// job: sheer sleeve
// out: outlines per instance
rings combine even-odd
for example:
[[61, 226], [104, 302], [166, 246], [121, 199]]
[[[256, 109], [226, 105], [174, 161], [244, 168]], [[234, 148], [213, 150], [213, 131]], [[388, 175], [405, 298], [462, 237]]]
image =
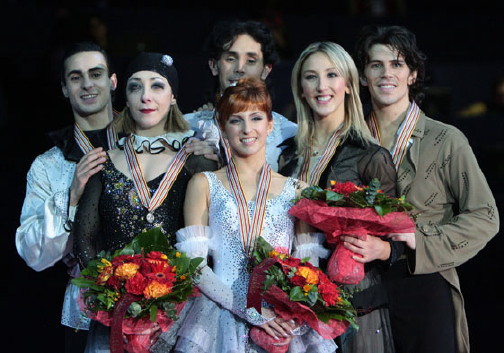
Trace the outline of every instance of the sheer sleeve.
[[397, 174], [389, 151], [379, 146], [373, 153], [369, 153], [361, 167], [362, 169], [360, 174], [363, 180], [362, 181], [364, 185], [368, 185], [373, 178], [379, 179], [381, 186], [381, 190], [385, 193], [393, 197], [398, 196], [397, 187]]
[[202, 257], [205, 259], [200, 265], [200, 274], [197, 281], [197, 285], [201, 292], [210, 299], [229, 311], [254, 325], [259, 325], [269, 320], [263, 317], [254, 309], [246, 309], [234, 304], [240, 301], [234, 299], [234, 294], [230, 287], [223, 283], [208, 265], [206, 260], [207, 255], [211, 254], [212, 235], [211, 230], [208, 226], [192, 225], [179, 230], [176, 234], [177, 238], [177, 242], [176, 246], [178, 250], [185, 252], [188, 257]]
[[[361, 175], [363, 176], [363, 183], [367, 184], [374, 178], [379, 178], [381, 185], [381, 190], [390, 196], [394, 197], [398, 197], [397, 182], [397, 174], [389, 151], [386, 148], [378, 147], [374, 153], [370, 153], [366, 164]], [[383, 239], [389, 242], [391, 249], [390, 257], [387, 261], [389, 265], [398, 260], [405, 250], [405, 246], [404, 242], [392, 241], [389, 239]]]
[[325, 259], [329, 256], [330, 250], [323, 247], [323, 243], [325, 239], [324, 233], [301, 233], [296, 236], [294, 240], [294, 250], [292, 256], [303, 259], [308, 257], [310, 258], [309, 262], [313, 265], [317, 267], [319, 266], [319, 258]]
[[218, 165], [216, 161], [208, 159], [201, 155], [197, 156], [192, 154], [187, 160], [185, 166], [189, 172], [193, 175], [200, 172], [209, 171], [214, 171], [218, 169]]
[[74, 253], [82, 267], [85, 267], [90, 260], [94, 259], [102, 248], [100, 240], [101, 238], [101, 224], [99, 214], [99, 202], [102, 189], [101, 173], [98, 173], [89, 179], [84, 192], [79, 202], [79, 206], [76, 214], [73, 229], [72, 229]]

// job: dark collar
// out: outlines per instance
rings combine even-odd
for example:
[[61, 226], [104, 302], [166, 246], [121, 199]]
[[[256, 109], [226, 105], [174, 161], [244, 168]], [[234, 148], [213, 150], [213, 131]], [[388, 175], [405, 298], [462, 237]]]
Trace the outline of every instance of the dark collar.
[[[48, 137], [54, 145], [61, 149], [66, 160], [77, 162], [81, 159], [84, 154], [76, 142], [74, 136], [74, 126], [70, 125], [62, 129], [54, 131], [48, 133]], [[102, 147], [106, 150], [108, 150], [107, 129], [98, 129], [100, 130], [84, 131], [84, 132], [94, 147]], [[123, 136], [121, 133], [119, 137]]]

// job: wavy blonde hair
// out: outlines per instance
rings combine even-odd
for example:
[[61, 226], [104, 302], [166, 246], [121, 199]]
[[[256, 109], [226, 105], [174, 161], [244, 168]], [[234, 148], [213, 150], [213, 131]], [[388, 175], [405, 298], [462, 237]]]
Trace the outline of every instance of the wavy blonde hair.
[[313, 143], [315, 128], [313, 114], [312, 110], [305, 99], [302, 96], [301, 80], [302, 68], [305, 62], [312, 54], [320, 52], [325, 54], [345, 80], [346, 84], [350, 91], [349, 93], [345, 95], [344, 106], [345, 115], [344, 120], [344, 126], [342, 132], [342, 141], [351, 136], [361, 139], [365, 143], [375, 142], [365, 121], [361, 102], [359, 94], [359, 75], [355, 64], [352, 58], [344, 48], [338, 44], [326, 41], [312, 43], [301, 53], [293, 68], [291, 79], [291, 86], [296, 109], [298, 128], [298, 132], [295, 138], [297, 149], [297, 154], [302, 155], [305, 147]]

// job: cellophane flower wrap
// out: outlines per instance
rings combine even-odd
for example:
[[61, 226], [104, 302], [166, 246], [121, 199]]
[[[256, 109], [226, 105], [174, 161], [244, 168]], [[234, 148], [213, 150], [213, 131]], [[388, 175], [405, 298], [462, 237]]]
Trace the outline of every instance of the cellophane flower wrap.
[[404, 196], [397, 198], [391, 197], [380, 191], [380, 183], [378, 179], [373, 179], [368, 186], [358, 186], [350, 182], [341, 183], [331, 182], [331, 188], [323, 189], [317, 186], [312, 186], [304, 189], [293, 207], [289, 210], [290, 214], [324, 232], [327, 243], [333, 246], [334, 250], [328, 262], [327, 273], [334, 282], [345, 284], [358, 284], [364, 277], [364, 264], [356, 261], [351, 257], [356, 254], [339, 244], [340, 235], [353, 235], [365, 239], [367, 235], [378, 236], [385, 236], [391, 233], [408, 233], [415, 232], [415, 226], [413, 208], [406, 200]]
[[[254, 266], [250, 280], [247, 301], [247, 307], [254, 307], [260, 313], [263, 300], [273, 307], [276, 314], [286, 320], [294, 320], [297, 325], [306, 325], [313, 329], [325, 339], [333, 339], [344, 333], [350, 325], [357, 328], [356, 320], [356, 312], [349, 300], [349, 295], [334, 283], [318, 268], [314, 266], [306, 259], [301, 259], [290, 256], [285, 250], [274, 248], [260, 236], [256, 242], [254, 253]], [[258, 346], [271, 353], [280, 353], [287, 352], [289, 345], [274, 345], [283, 342], [274, 339], [260, 327], [254, 326], [250, 331], [250, 337]]]
[[200, 258], [190, 258], [170, 246], [166, 235], [158, 228], [153, 228], [137, 235], [128, 245], [112, 254], [108, 252], [102, 252], [81, 271], [81, 276], [72, 280], [72, 283], [81, 288], [80, 302], [83, 312], [90, 318], [111, 327], [110, 340], [110, 353], [126, 351], [132, 353], [147, 353], [161, 332], [168, 330], [178, 318], [178, 315], [189, 297], [198, 294], [197, 289], [192, 282], [197, 273], [197, 267], [204, 260]]

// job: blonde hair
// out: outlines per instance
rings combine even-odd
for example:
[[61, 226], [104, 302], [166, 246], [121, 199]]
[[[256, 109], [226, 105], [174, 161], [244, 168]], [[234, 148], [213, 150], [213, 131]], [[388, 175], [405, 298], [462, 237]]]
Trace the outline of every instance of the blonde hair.
[[[185, 119], [177, 104], [176, 103], [172, 105], [171, 104], [168, 114], [166, 122], [164, 128], [167, 132], [182, 132], [188, 130], [190, 127], [188, 123]], [[131, 115], [131, 113], [128, 107], [125, 107], [120, 113], [114, 121], [117, 131], [126, 134], [130, 134], [136, 132], [136, 124]]]
[[332, 42], [316, 42], [309, 45], [300, 55], [293, 68], [291, 79], [291, 86], [296, 109], [298, 128], [298, 132], [295, 138], [297, 149], [297, 154], [302, 156], [305, 146], [312, 145], [314, 136], [315, 128], [312, 110], [306, 101], [302, 96], [301, 77], [303, 64], [313, 53], [324, 53], [335, 66], [344, 79], [350, 92], [345, 95], [344, 106], [345, 113], [342, 134], [342, 141], [351, 136], [361, 139], [365, 143], [375, 142], [365, 121], [361, 102], [359, 94], [359, 77], [357, 69], [353, 60], [344, 48], [337, 44]]

